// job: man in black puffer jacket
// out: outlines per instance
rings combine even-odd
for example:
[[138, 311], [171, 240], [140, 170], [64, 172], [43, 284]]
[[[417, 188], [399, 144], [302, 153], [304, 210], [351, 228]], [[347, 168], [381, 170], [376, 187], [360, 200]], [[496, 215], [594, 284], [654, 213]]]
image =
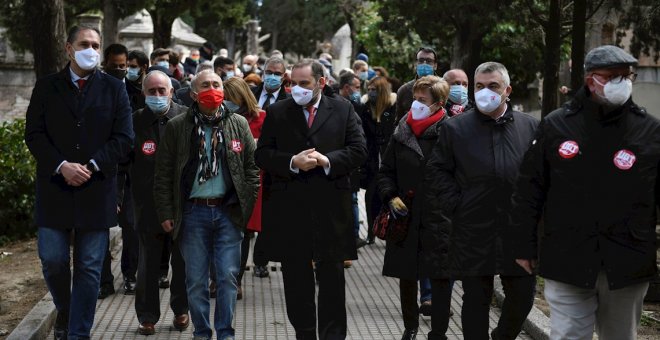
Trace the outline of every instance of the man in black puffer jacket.
[[[424, 213], [428, 215], [441, 214], [452, 219], [451, 230], [442, 234], [449, 235], [449, 266], [454, 278], [462, 281], [464, 293], [463, 299], [462, 322], [465, 340], [488, 339], [489, 309], [493, 291], [493, 276], [500, 274], [506, 296], [497, 328], [492, 332], [492, 339], [515, 339], [532, 306], [536, 279], [516, 265], [508, 244], [511, 240], [508, 214], [511, 208], [510, 199], [522, 159], [533, 137], [538, 121], [532, 117], [512, 109], [508, 102], [511, 89], [508, 73], [504, 65], [489, 61], [479, 66], [475, 72], [475, 101], [478, 107], [451, 118], [441, 128], [438, 140], [427, 165], [425, 189], [427, 206]], [[436, 219], [432, 215], [426, 224], [431, 226]], [[448, 224], [441, 224], [442, 229]]]
[[[551, 339], [591, 338], [595, 326], [600, 339], [635, 339], [641, 316], [643, 299], [650, 281], [656, 274], [656, 206], [659, 196], [657, 181], [660, 157], [660, 122], [634, 103], [631, 97], [634, 74], [631, 69], [638, 61], [616, 46], [602, 46], [591, 50], [585, 59], [585, 86], [578, 90], [573, 101], [548, 115], [539, 127], [532, 147], [525, 156], [514, 200], [514, 226], [518, 227], [521, 238], [515, 254], [520, 265], [531, 272], [539, 258], [539, 274], [545, 278], [545, 297], [551, 308]], [[544, 225], [537, 241], [537, 224], [542, 213]]]

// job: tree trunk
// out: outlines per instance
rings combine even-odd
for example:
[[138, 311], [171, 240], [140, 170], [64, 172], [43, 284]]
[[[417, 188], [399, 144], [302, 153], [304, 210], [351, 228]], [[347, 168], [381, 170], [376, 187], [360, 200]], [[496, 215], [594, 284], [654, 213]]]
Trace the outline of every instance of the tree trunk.
[[112, 0], [103, 0], [103, 40], [103, 44], [104, 48], [109, 45], [113, 43], [117, 42], [118, 34], [118, 21], [116, 7]]
[[271, 51], [277, 49], [277, 47], [279, 31], [278, 29], [274, 29], [271, 33]]
[[[484, 35], [484, 30], [479, 25], [476, 21], [463, 21], [458, 24], [454, 38], [452, 50], [452, 58], [450, 64], [450, 69], [459, 68], [465, 71], [472, 85], [474, 79], [474, 72], [480, 62], [480, 54], [482, 47], [482, 39]], [[473, 86], [468, 86], [471, 95], [473, 91]], [[485, 28], [486, 32], [491, 28]]]
[[542, 116], [546, 115], [558, 107], [559, 99], [558, 95], [559, 79], [558, 74], [559, 70], [561, 39], [561, 0], [551, 0], [550, 3], [549, 19], [545, 28], [545, 44], [544, 63], [542, 105]]
[[236, 38], [236, 29], [233, 27], [226, 31], [226, 47], [228, 51], [228, 58], [233, 59], [235, 54], [236, 46], [235, 42]]
[[68, 60], [65, 49], [66, 36], [64, 6], [64, 0], [26, 0], [25, 5], [30, 19], [33, 23], [31, 26], [32, 46], [32, 50], [34, 57], [34, 67], [37, 79], [49, 74], [57, 72], [66, 64]]
[[159, 48], [166, 48], [170, 46], [171, 40], [171, 32], [172, 24], [175, 18], [170, 18], [160, 13], [156, 10], [149, 11], [152, 18], [153, 24], [153, 43], [154, 49]]
[[586, 0], [574, 0], [574, 8], [572, 24], [572, 38], [571, 61], [571, 88], [573, 91], [577, 91], [584, 81], [584, 68], [585, 46], [586, 24], [585, 20], [587, 11]]

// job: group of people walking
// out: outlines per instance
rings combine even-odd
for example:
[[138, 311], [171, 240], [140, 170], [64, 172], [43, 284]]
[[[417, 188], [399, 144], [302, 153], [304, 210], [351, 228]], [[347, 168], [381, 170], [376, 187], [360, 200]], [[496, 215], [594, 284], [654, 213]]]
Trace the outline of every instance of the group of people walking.
[[[299, 61], [289, 68], [279, 50], [261, 64], [256, 56], [245, 56], [241, 68], [224, 55], [213, 58], [215, 46], [207, 43], [182, 63], [176, 52], [157, 48], [150, 56], [115, 43], [108, 45], [100, 63], [101, 37], [95, 28], [76, 26], [70, 30], [65, 48], [69, 62], [61, 72], [37, 80], [28, 110], [25, 141], [37, 161], [36, 219], [43, 272], [58, 313], [54, 329], [55, 339], [89, 339], [97, 298], [113, 293], [103, 287], [104, 258], [108, 269], [108, 229], [119, 222], [125, 242], [122, 269], [125, 294], [134, 294], [139, 334], [154, 334], [160, 317], [158, 287], [170, 286], [175, 329], [185, 330], [192, 319], [194, 339], [235, 339], [232, 322], [253, 234], [258, 233], [253, 253], [255, 276], [267, 277], [267, 261], [281, 262], [287, 313], [298, 339], [346, 339], [345, 268], [358, 258], [357, 248], [374, 243], [373, 224], [388, 223], [383, 275], [399, 278], [404, 340], [417, 338], [420, 312], [431, 316], [429, 339], [446, 339], [453, 283], [460, 280], [464, 291], [461, 315], [464, 339], [516, 339], [533, 304], [537, 273], [545, 278], [545, 295], [551, 310], [551, 339], [591, 339], [594, 328], [601, 339], [634, 339], [641, 316], [641, 304], [650, 279], [656, 274], [655, 209], [660, 199], [658, 177], [660, 157], [660, 123], [631, 100], [636, 60], [618, 47], [604, 46], [591, 50], [585, 58], [585, 84], [567, 104], [540, 121], [511, 107], [511, 80], [505, 65], [485, 61], [474, 72], [474, 99], [469, 99], [469, 81], [466, 72], [455, 68], [437, 76], [438, 60], [435, 50], [423, 46], [415, 55], [415, 78], [400, 86], [381, 68], [368, 66], [368, 57], [362, 54], [350, 70], [333, 73], [330, 55]], [[489, 333], [489, 313], [495, 275], [500, 275], [506, 295], [497, 327]], [[356, 192], [366, 188], [368, 237], [360, 239]], [[216, 297], [214, 320], [210, 321], [210, 298]], [[171, 283], [167, 276], [168, 261], [173, 268]], [[71, 272], [69, 248], [72, 244], [74, 260]]]

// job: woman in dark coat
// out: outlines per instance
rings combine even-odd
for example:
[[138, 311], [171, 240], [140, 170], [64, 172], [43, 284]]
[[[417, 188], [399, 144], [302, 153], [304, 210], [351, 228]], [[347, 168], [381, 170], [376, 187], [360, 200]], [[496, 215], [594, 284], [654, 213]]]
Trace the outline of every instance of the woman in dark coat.
[[[434, 299], [439, 308], [434, 308], [432, 316], [433, 331], [429, 334], [429, 339], [445, 339], [444, 334], [448, 325], [451, 290], [445, 270], [445, 264], [434, 260], [432, 268], [426, 261], [426, 251], [431, 251], [446, 255], [447, 245], [433, 240], [446, 240], [421, 227], [421, 221], [424, 192], [423, 183], [425, 166], [431, 150], [437, 139], [439, 127], [448, 117], [443, 107], [448, 96], [449, 86], [443, 79], [436, 76], [426, 76], [417, 80], [413, 88], [415, 101], [410, 110], [399, 122], [384, 155], [377, 179], [377, 183], [382, 201], [387, 203], [394, 214], [407, 216], [409, 224], [406, 238], [398, 243], [387, 239], [383, 271], [383, 275], [400, 279], [401, 305], [405, 329], [403, 340], [415, 338], [419, 324], [419, 312], [417, 302], [417, 279], [428, 277], [432, 278], [433, 294]], [[413, 196], [407, 207], [404, 202], [406, 196]], [[439, 256], [432, 256], [437, 260]]]
[[362, 121], [362, 125], [367, 143], [368, 157], [364, 168], [365, 178], [361, 186], [366, 189], [365, 196], [365, 201], [368, 227], [368, 236], [367, 240], [368, 244], [374, 243], [374, 238], [371, 227], [382, 205], [376, 184], [376, 176], [385, 151], [395, 127], [395, 106], [397, 97], [396, 93], [392, 93], [391, 86], [385, 77], [375, 77], [368, 82], [368, 93], [361, 98], [365, 108], [359, 114]]

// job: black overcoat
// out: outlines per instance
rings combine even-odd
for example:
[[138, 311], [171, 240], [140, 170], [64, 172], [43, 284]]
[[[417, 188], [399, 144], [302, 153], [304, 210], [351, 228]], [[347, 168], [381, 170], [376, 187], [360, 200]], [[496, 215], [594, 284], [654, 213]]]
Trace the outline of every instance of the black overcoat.
[[[35, 85], [26, 116], [25, 142], [37, 162], [36, 195], [36, 226], [63, 229], [73, 228], [90, 229], [109, 228], [117, 224], [117, 164], [131, 149], [134, 138], [131, 119], [131, 109], [124, 82], [97, 70], [91, 74], [81, 92], [73, 85], [68, 64], [61, 72], [39, 79]], [[56, 174], [57, 167], [64, 161], [87, 164], [92, 158], [101, 170], [94, 173], [89, 181], [78, 187], [69, 186], [61, 174]]]
[[500, 274], [509, 275], [526, 275], [515, 262], [511, 252], [511, 228], [509, 218], [513, 188], [524, 154], [532, 141], [538, 120], [526, 114], [513, 110], [509, 105], [504, 115], [496, 120], [474, 109], [452, 118], [442, 125], [438, 141], [433, 150], [426, 173], [427, 202], [429, 211], [441, 211], [452, 220], [449, 248], [449, 259], [452, 275], [458, 278]]
[[[352, 105], [346, 101], [322, 95], [313, 125], [309, 129], [302, 108], [292, 99], [287, 99], [271, 104], [268, 109], [255, 155], [257, 165], [265, 171], [263, 198], [263, 229], [260, 237], [269, 260], [280, 261], [285, 258], [302, 257], [317, 260], [341, 261], [357, 258], [351, 203], [351, 189], [349, 174], [366, 159], [366, 142]], [[320, 166], [307, 172], [301, 171], [297, 174], [290, 170], [291, 157], [311, 147], [329, 158], [331, 166], [328, 176]]]

